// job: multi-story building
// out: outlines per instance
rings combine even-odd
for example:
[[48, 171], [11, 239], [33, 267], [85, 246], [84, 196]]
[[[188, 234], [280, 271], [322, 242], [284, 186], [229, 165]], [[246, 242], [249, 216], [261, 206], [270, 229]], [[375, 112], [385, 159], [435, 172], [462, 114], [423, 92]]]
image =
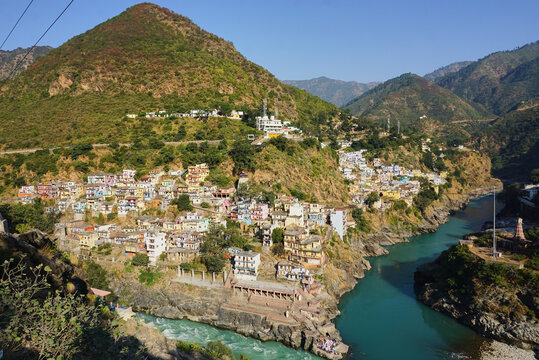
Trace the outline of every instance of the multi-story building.
[[103, 241], [99, 239], [99, 235], [97, 231], [93, 230], [91, 231], [85, 231], [78, 234], [81, 249], [83, 249], [88, 250], [93, 248], [94, 247], [101, 245]]
[[47, 184], [39, 183], [37, 187], [37, 195], [38, 195], [42, 198], [51, 198], [52, 196], [53, 188], [52, 184]]
[[291, 262], [287, 261], [280, 261], [277, 265], [277, 275], [276, 273], [277, 278], [284, 278], [292, 281], [301, 280], [310, 276], [309, 270], [308, 270], [301, 264]]
[[251, 220], [256, 221], [260, 221], [264, 220], [268, 217], [269, 213], [269, 208], [268, 204], [263, 203], [261, 204], [257, 203], [253, 203], [251, 207], [250, 216], [251, 216]]
[[234, 255], [234, 260], [233, 267], [234, 277], [238, 279], [245, 280], [256, 280], [258, 273], [258, 268], [261, 262], [260, 257], [260, 253], [249, 251], [240, 251]]
[[144, 241], [146, 246], [146, 250], [151, 263], [155, 264], [159, 256], [164, 252], [166, 252], [167, 247], [166, 244], [166, 233], [161, 232], [157, 231], [145, 231], [144, 234]]
[[346, 213], [345, 209], [336, 209], [330, 213], [330, 223], [331, 225], [340, 237], [342, 239], [344, 239], [344, 235], [346, 234], [347, 228]]
[[194, 185], [196, 186], [203, 182], [209, 174], [210, 173], [208, 165], [205, 163], [201, 163], [203, 164], [198, 164], [193, 166], [189, 166], [188, 168], [187, 181], [189, 185]]
[[306, 239], [307, 234], [304, 228], [294, 228], [288, 229], [284, 232], [284, 250], [291, 252], [295, 250], [299, 249], [299, 245], [302, 240]]

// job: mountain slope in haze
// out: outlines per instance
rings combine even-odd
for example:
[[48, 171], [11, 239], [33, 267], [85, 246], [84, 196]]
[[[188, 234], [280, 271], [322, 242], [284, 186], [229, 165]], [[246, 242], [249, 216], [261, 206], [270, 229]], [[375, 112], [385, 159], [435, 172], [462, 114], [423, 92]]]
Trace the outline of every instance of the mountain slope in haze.
[[379, 84], [379, 82], [361, 83], [353, 81], [348, 81], [336, 80], [325, 77], [320, 77], [308, 80], [283, 80], [282, 82], [286, 84], [291, 85], [304, 90], [316, 96], [337, 106], [344, 106], [351, 100], [355, 98]]
[[365, 116], [374, 120], [387, 119], [388, 115], [394, 120], [400, 120], [401, 124], [409, 124], [424, 115], [435, 120], [446, 122], [461, 120], [480, 119], [489, 114], [479, 106], [469, 103], [447, 90], [415, 74], [407, 73], [383, 83], [374, 88], [347, 104], [345, 108], [350, 110], [352, 114]]
[[451, 73], [456, 72], [472, 63], [472, 61], [462, 61], [460, 62], [456, 62], [443, 67], [439, 68], [436, 70], [423, 76], [426, 79], [432, 82], [439, 78]]
[[496, 176], [518, 180], [527, 180], [530, 171], [535, 168], [539, 168], [539, 103], [534, 106], [518, 109], [488, 124], [484, 129], [480, 129], [474, 137], [475, 143], [479, 149], [489, 154], [492, 158], [493, 172]]
[[[24, 56], [29, 49], [18, 48], [13, 50], [9, 51], [0, 50], [0, 80], [6, 79], [10, 74], [13, 70], [18, 62], [23, 60]], [[19, 65], [18, 69], [14, 72], [12, 76], [17, 76], [24, 70], [40, 56], [45, 55], [50, 52], [53, 48], [49, 46], [38, 46], [31, 50], [28, 54], [24, 61]]]
[[457, 72], [449, 74], [436, 80], [436, 83], [465, 99], [481, 104], [494, 113], [500, 115], [512, 110], [521, 103], [539, 98], [539, 42], [535, 42], [512, 51], [504, 51], [491, 54], [473, 63]]
[[41, 57], [15, 79], [0, 83], [0, 119], [5, 119], [0, 132], [0, 142], [12, 147], [57, 144], [64, 144], [76, 139], [93, 142], [126, 141], [121, 120], [125, 114], [160, 109], [185, 111], [200, 108], [222, 108], [259, 109], [263, 98], [267, 98], [270, 104], [276, 103], [282, 118], [294, 121], [307, 132], [313, 128], [312, 119], [316, 118], [318, 122], [337, 113], [336, 107], [302, 90], [281, 83], [268, 71], [244, 58], [231, 43], [201, 29], [190, 20], [167, 9], [148, 3], [143, 3], [131, 7], [119, 15], [68, 41], [45, 56]]

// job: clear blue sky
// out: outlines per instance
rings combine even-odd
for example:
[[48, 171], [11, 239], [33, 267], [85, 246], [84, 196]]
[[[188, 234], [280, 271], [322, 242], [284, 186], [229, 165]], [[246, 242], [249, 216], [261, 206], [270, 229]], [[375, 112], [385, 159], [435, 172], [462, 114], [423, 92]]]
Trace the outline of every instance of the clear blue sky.
[[[475, 60], [495, 51], [508, 50], [539, 39], [539, 0], [533, 0], [358, 0], [184, 0], [156, 0], [155, 3], [188, 17], [204, 29], [234, 43], [235, 47], [250, 60], [266, 68], [280, 79], [307, 79], [320, 76], [363, 82], [385, 80], [409, 71], [422, 75], [452, 62], [464, 60]], [[57, 47], [70, 38], [83, 32], [116, 15], [137, 2], [128, 0], [75, 0], [72, 6], [39, 44]], [[3, 50], [31, 46], [70, 0], [35, 0]], [[2, 1], [0, 15], [0, 39], [4, 39], [29, 0]]]

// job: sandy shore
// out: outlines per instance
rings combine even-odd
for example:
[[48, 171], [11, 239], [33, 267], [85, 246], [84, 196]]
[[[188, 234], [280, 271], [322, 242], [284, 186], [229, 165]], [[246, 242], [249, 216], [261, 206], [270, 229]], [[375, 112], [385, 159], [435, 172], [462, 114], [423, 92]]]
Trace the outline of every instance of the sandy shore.
[[535, 360], [537, 359], [533, 350], [526, 350], [513, 346], [500, 342], [492, 340], [481, 352], [481, 356], [480, 360]]

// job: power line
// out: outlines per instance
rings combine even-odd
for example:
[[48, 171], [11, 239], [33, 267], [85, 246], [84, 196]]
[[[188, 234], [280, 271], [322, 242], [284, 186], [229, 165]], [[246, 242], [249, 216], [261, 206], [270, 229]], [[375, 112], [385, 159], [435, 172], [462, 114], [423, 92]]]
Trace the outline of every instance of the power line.
[[7, 79], [11, 78], [12, 74], [16, 71], [21, 63], [25, 60], [28, 55], [37, 45], [41, 40], [60, 18], [67, 10], [71, 5], [74, 1], [75, 0], [71, 0], [68, 4], [64, 9], [53, 22], [40, 37], [31, 48], [27, 51], [25, 55], [21, 60], [17, 62], [16, 66], [13, 69]]
[[22, 18], [25, 14], [30, 6], [33, 2], [35, 0], [31, 0], [12, 28], [10, 32], [8, 34], [1, 45], [0, 46], [0, 50], [4, 46], [6, 42], [9, 38], [16, 27], [19, 23]]

